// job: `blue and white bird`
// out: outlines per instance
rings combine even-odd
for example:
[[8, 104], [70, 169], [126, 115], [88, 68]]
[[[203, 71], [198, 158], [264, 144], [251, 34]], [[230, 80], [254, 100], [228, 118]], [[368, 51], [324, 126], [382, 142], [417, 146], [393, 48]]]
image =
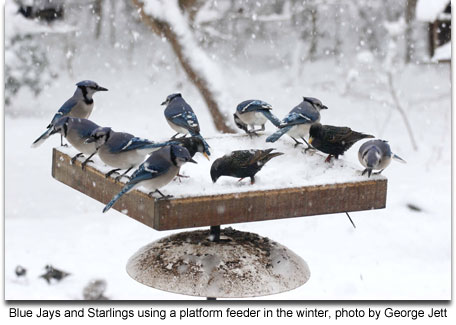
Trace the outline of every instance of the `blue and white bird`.
[[[127, 174], [131, 169], [141, 164], [147, 155], [154, 151], [155, 151], [164, 146], [169, 145], [173, 141], [167, 141], [162, 143], [158, 143], [145, 139], [140, 138], [128, 133], [122, 132], [117, 132], [108, 127], [100, 127], [95, 129], [85, 143], [95, 143], [98, 155], [103, 162], [114, 169], [105, 174], [106, 178], [122, 169], [127, 169], [124, 173], [116, 177], [116, 181]], [[148, 148], [144, 148], [144, 144], [148, 144]]]
[[267, 138], [265, 142], [276, 142], [283, 134], [287, 134], [297, 143], [294, 145], [303, 144], [295, 138], [300, 138], [310, 147], [304, 137], [308, 135], [311, 125], [320, 121], [320, 110], [328, 108], [318, 99], [310, 97], [303, 97], [303, 101], [291, 110], [289, 114], [283, 119], [279, 125], [279, 130], [278, 130]]
[[395, 154], [391, 152], [390, 146], [387, 141], [378, 139], [365, 142], [359, 149], [358, 154], [358, 158], [360, 162], [365, 168], [361, 175], [363, 175], [367, 172], [369, 178], [371, 175], [373, 170], [379, 170], [379, 172], [374, 173], [374, 175], [379, 174], [389, 165], [392, 159], [393, 159], [402, 163], [406, 163], [406, 161]]
[[172, 196], [165, 196], [159, 189], [171, 182], [178, 173], [181, 166], [187, 162], [195, 163], [187, 149], [179, 145], [170, 145], [152, 153], [148, 159], [133, 173], [130, 180], [114, 198], [107, 204], [103, 210], [104, 213], [109, 210], [115, 203], [119, 199], [125, 194], [134, 189], [140, 186], [143, 186], [150, 190], [149, 196], [156, 192], [161, 195], [161, 198], [168, 198]]
[[70, 159], [73, 164], [77, 158], [84, 155], [84, 154], [89, 156], [82, 164], [82, 170], [88, 162], [91, 162], [90, 158], [97, 153], [97, 148], [94, 142], [90, 143], [86, 142], [90, 137], [94, 130], [100, 127], [99, 125], [87, 119], [81, 118], [75, 118], [66, 116], [61, 118], [54, 124], [53, 129], [50, 134], [60, 133], [74, 148], [80, 152]]
[[[269, 120], [278, 128], [280, 124], [280, 120], [275, 116], [271, 113], [272, 107], [271, 105], [263, 101], [259, 100], [247, 100], [242, 102], [237, 106], [236, 111], [233, 115], [235, 123], [239, 128], [245, 131], [248, 135], [254, 134], [258, 131], [265, 131], [265, 123]], [[255, 130], [255, 125], [261, 126], [260, 129]], [[250, 130], [247, 128], [251, 126]]]
[[[77, 88], [73, 96], [66, 101], [60, 108], [54, 116], [44, 133], [33, 142], [32, 147], [36, 147], [43, 143], [50, 135], [53, 129], [54, 124], [62, 117], [67, 116], [87, 119], [90, 115], [94, 106], [93, 93], [100, 91], [106, 91], [109, 89], [99, 86], [95, 81], [86, 80], [76, 83]], [[61, 145], [63, 145], [62, 138], [61, 139]]]
[[169, 95], [166, 99], [161, 105], [166, 105], [164, 112], [165, 117], [169, 125], [177, 132], [172, 138], [175, 138], [178, 134], [189, 135], [201, 138], [204, 144], [204, 150], [208, 156], [210, 155], [209, 146], [202, 136], [200, 134], [200, 128], [198, 120], [193, 110], [189, 104], [185, 101], [180, 93], [176, 93]]

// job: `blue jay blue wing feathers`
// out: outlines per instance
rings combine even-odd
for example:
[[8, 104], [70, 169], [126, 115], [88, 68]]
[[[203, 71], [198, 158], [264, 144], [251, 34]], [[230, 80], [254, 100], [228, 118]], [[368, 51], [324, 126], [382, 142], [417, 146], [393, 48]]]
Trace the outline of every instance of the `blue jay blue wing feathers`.
[[282, 120], [279, 127], [292, 126], [292, 125], [305, 124], [309, 124], [313, 123], [317, 121], [319, 117], [319, 112], [315, 110], [309, 111], [304, 111], [304, 112], [299, 109], [295, 108]]
[[124, 147], [128, 145], [131, 140], [131, 139], [135, 138], [132, 134], [120, 132], [114, 132], [109, 139], [109, 151], [112, 153], [118, 153], [122, 151]]
[[55, 124], [57, 120], [64, 116], [68, 115], [71, 111], [74, 106], [78, 103], [78, 100], [76, 98], [72, 97], [66, 101], [60, 108], [56, 114], [54, 116], [49, 126], [47, 127], [49, 127]]
[[237, 107], [237, 111], [241, 113], [262, 110], [271, 110], [272, 106], [269, 104], [263, 101], [259, 100], [248, 100], [241, 102]]
[[113, 199], [107, 204], [103, 210], [104, 213], [109, 210], [115, 203], [118, 200], [125, 194], [132, 190], [136, 186], [141, 182], [147, 180], [152, 179], [161, 175], [167, 172], [171, 165], [164, 159], [155, 159], [152, 165], [147, 161], [140, 165], [140, 167], [132, 174], [131, 179], [122, 189], [119, 193], [115, 195]]
[[167, 117], [170, 121], [177, 125], [186, 129], [190, 132], [192, 136], [199, 134], [200, 130], [199, 124], [196, 116], [193, 111], [184, 111], [172, 116], [169, 118]]
[[149, 147], [154, 147], [156, 144], [153, 142], [149, 140], [137, 137], [134, 137], [129, 140], [129, 142], [123, 147], [122, 147], [120, 151], [123, 152], [132, 150], [137, 149], [141, 149]]

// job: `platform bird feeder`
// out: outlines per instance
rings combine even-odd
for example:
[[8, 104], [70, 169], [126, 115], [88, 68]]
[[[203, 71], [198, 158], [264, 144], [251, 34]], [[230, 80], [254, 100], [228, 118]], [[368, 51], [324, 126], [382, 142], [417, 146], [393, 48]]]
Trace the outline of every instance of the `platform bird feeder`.
[[[199, 165], [187, 164], [180, 171], [190, 177], [174, 181], [161, 189], [164, 194], [173, 194], [173, 198], [161, 199], [149, 195], [141, 187], [123, 196], [112, 208], [158, 231], [210, 226], [209, 230], [186, 231], [166, 237], [145, 246], [132, 256], [127, 264], [127, 272], [132, 278], [145, 285], [170, 292], [204, 297], [221, 298], [257, 297], [291, 290], [306, 283], [311, 274], [305, 261], [289, 249], [270, 239], [251, 233], [238, 231], [228, 227], [221, 229], [220, 225], [349, 212], [384, 208], [386, 204], [387, 179], [380, 175], [369, 178], [361, 175], [362, 168], [340, 159], [329, 163], [324, 163], [324, 156], [317, 153], [305, 153], [284, 139], [272, 145], [264, 142], [264, 136], [253, 138], [233, 135], [207, 139], [212, 148], [212, 162], [196, 156]], [[109, 170], [97, 157], [82, 170], [80, 157], [73, 165], [70, 158], [77, 153], [71, 148], [53, 148], [52, 176], [59, 181], [104, 204], [108, 203], [126, 183], [103, 176]], [[221, 177], [216, 184], [212, 183], [209, 172], [213, 160], [233, 150], [274, 148], [285, 154], [271, 160], [257, 175], [255, 184], [251, 186], [249, 181], [239, 182], [234, 178]], [[100, 203], [100, 214], [103, 207]]]

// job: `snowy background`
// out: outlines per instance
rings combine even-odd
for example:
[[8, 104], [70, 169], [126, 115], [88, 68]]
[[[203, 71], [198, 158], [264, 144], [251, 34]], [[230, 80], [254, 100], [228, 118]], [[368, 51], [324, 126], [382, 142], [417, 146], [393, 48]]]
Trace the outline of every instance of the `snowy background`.
[[[313, 273], [307, 284], [295, 290], [264, 299], [408, 299], [451, 299], [451, 74], [449, 63], [435, 63], [427, 54], [427, 22], [405, 19], [406, 1], [353, 1], [342, 4], [337, 1], [260, 1], [215, 1], [195, 1], [203, 4], [194, 15], [182, 12], [169, 0], [164, 11], [161, 1], [148, 1], [147, 12], [152, 16], [166, 19], [182, 37], [186, 54], [208, 81], [229, 124], [237, 103], [247, 99], [258, 98], [271, 104], [276, 115], [281, 119], [306, 96], [317, 97], [330, 108], [322, 113], [322, 123], [350, 127], [389, 141], [393, 151], [408, 161], [406, 165], [393, 162], [383, 173], [388, 179], [387, 209], [351, 213], [357, 228], [352, 227], [345, 215], [341, 214], [232, 225], [235, 229], [254, 232], [283, 244], [305, 259]], [[96, 123], [152, 139], [162, 139], [174, 134], [164, 119], [161, 103], [171, 92], [181, 92], [197, 114], [204, 137], [219, 135], [204, 100], [181, 66], [166, 38], [156, 36], [140, 19], [136, 7], [130, 2], [80, 0], [64, 3], [65, 18], [49, 24], [28, 20], [17, 14], [17, 6], [10, 0], [5, 9], [5, 74], [12, 78], [5, 88], [5, 299], [82, 299], [82, 289], [91, 279], [104, 279], [107, 283], [106, 296], [111, 299], [195, 299], [149, 288], [132, 280], [124, 270], [128, 258], [141, 247], [175, 231], [157, 232], [113, 210], [103, 215], [102, 204], [58, 182], [51, 177], [51, 149], [61, 143], [58, 136], [53, 137], [36, 150], [29, 146], [45, 129], [56, 110], [74, 91], [76, 81], [92, 79], [110, 91], [94, 95], [95, 109], [91, 117]], [[49, 285], [40, 277], [47, 263], [73, 274], [61, 282]], [[361, 169], [356, 156], [362, 140], [340, 159]], [[18, 264], [28, 269], [27, 279], [18, 279], [13, 272]], [[412, 138], [397, 107], [404, 110], [411, 126]], [[274, 164], [270, 165], [278, 174], [285, 164]], [[261, 171], [257, 176], [258, 182], [268, 182]], [[266, 133], [274, 132], [274, 127], [267, 123]], [[407, 43], [412, 51], [406, 54]]]

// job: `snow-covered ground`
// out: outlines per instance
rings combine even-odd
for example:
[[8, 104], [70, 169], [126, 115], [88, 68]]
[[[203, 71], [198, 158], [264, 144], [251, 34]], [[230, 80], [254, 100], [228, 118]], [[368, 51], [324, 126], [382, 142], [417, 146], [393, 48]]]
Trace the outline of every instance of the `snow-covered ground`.
[[[296, 79], [289, 70], [273, 67], [268, 70], [220, 65], [229, 98], [221, 107], [231, 115], [238, 103], [246, 99], [259, 98], [273, 105], [275, 113], [280, 119], [305, 96], [317, 97], [330, 108], [322, 113], [322, 123], [347, 126], [390, 141], [392, 150], [407, 161], [406, 165], [393, 162], [383, 173], [388, 179], [387, 209], [350, 213], [357, 227], [353, 228], [344, 214], [238, 224], [232, 225], [235, 229], [254, 232], [283, 244], [305, 259], [311, 269], [311, 278], [303, 287], [265, 299], [451, 299], [451, 98], [449, 65], [407, 66], [395, 80], [401, 103], [406, 108], [419, 148], [414, 152], [399, 112], [387, 104], [392, 101], [374, 72], [354, 66], [349, 72], [338, 67], [331, 61], [321, 61], [304, 65], [302, 77]], [[76, 81], [91, 79], [108, 88], [108, 92], [95, 94], [95, 109], [91, 119], [100, 124], [152, 139], [160, 139], [174, 134], [164, 119], [161, 103], [169, 93], [180, 91], [194, 109], [199, 118], [203, 136], [217, 136], [201, 97], [181, 73], [170, 72], [151, 78], [138, 65], [129, 69], [91, 68], [105, 59], [94, 56], [92, 62], [75, 70], [73, 79], [64, 74], [37, 98], [25, 95], [16, 103], [15, 114], [7, 113], [5, 122], [5, 299], [82, 299], [82, 288], [93, 278], [104, 278], [108, 284], [106, 294], [110, 299], [196, 299], [191, 297], [167, 293], [141, 285], [127, 275], [125, 265], [129, 257], [143, 245], [177, 231], [157, 232], [113, 210], [103, 215], [102, 204], [58, 182], [51, 177], [51, 147], [59, 145], [59, 137], [55, 136], [35, 150], [29, 146], [43, 131], [56, 110], [73, 93]], [[49, 285], [40, 277], [47, 263], [73, 274], [63, 281]], [[362, 169], [357, 160], [357, 151], [362, 141], [340, 158]], [[28, 268], [27, 280], [18, 280], [13, 272], [17, 264]], [[275, 168], [278, 175], [287, 165], [287, 161], [275, 165], [272, 160], [269, 168]], [[410, 210], [408, 203], [418, 207], [421, 211]], [[257, 178], [260, 183], [265, 181], [260, 171]], [[267, 124], [267, 132], [273, 131], [273, 125]]]

